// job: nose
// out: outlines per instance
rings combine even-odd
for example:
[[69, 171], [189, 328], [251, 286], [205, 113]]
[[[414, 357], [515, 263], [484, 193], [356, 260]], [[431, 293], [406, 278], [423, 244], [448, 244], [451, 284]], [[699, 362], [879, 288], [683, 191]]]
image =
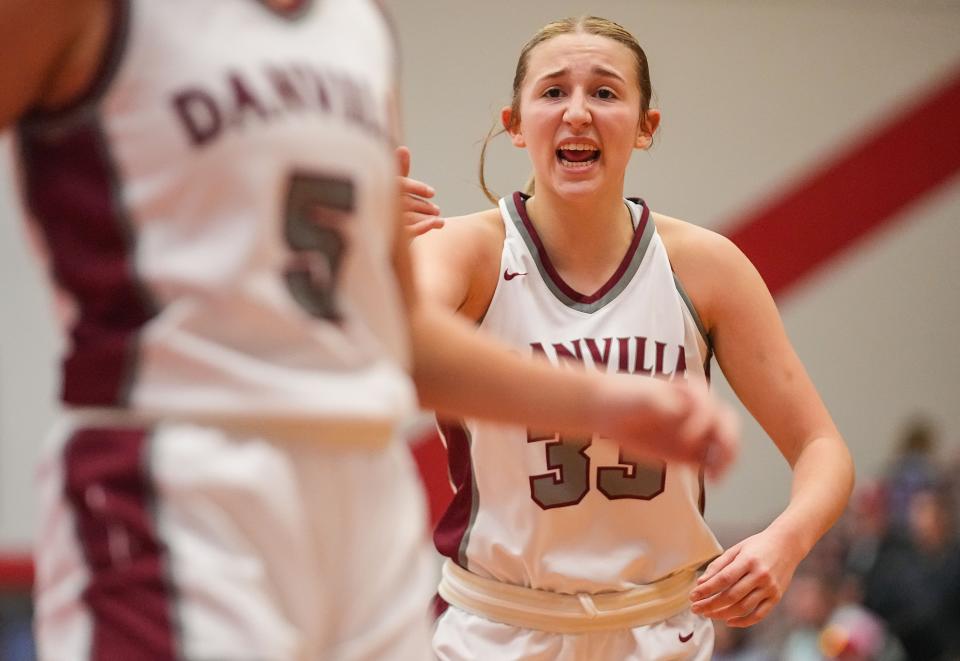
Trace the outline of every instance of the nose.
[[569, 96], [563, 118], [565, 122], [574, 128], [581, 128], [589, 124], [592, 120], [591, 114], [587, 105], [587, 99], [584, 92], [578, 89], [573, 91]]

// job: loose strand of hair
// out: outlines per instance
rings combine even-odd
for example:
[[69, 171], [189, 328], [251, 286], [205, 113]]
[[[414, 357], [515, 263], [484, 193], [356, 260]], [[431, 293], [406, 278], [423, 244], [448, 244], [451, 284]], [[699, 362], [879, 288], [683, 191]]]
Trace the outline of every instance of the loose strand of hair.
[[500, 135], [505, 133], [506, 129], [502, 127], [497, 129], [499, 123], [495, 121], [485, 136], [481, 150], [479, 162], [479, 181], [481, 189], [486, 197], [494, 204], [498, 204], [499, 198], [488, 188], [485, 177], [485, 165], [487, 148], [491, 140]]

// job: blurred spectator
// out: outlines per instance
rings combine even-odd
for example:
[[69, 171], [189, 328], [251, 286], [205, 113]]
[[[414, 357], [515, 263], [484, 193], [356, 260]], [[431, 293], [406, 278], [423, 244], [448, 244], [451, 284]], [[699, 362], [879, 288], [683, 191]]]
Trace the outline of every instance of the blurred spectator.
[[859, 604], [851, 602], [839, 605], [831, 615], [820, 636], [820, 648], [824, 659], [836, 659], [840, 661], [905, 661], [907, 657], [900, 643], [888, 633], [882, 620]]
[[907, 425], [899, 444], [897, 452], [887, 470], [886, 481], [889, 498], [889, 512], [892, 526], [904, 530], [908, 524], [909, 504], [915, 492], [930, 488], [937, 482], [937, 472], [935, 454], [938, 443], [934, 427], [926, 418], [918, 417]]
[[953, 513], [953, 529], [955, 537], [960, 529], [960, 444], [955, 444], [943, 463], [943, 467], [941, 471], [942, 481], [949, 500], [949, 505]]
[[863, 578], [864, 604], [885, 619], [894, 633], [901, 639], [910, 661], [960, 659], [960, 546], [952, 530], [953, 517], [945, 490], [928, 487], [914, 492], [908, 504], [907, 535], [903, 537], [891, 536], [881, 548], [876, 561]]
[[846, 571], [860, 577], [867, 575], [877, 561], [883, 546], [891, 540], [889, 532], [889, 521], [888, 492], [884, 484], [878, 481], [872, 481], [858, 488], [851, 499], [849, 509], [843, 520], [845, 525], [846, 551], [844, 562]]
[[21, 593], [15, 591], [7, 592], [0, 587], [0, 661], [32, 661], [36, 658], [31, 625], [31, 607], [28, 592]]
[[858, 579], [854, 575], [841, 576], [836, 573], [805, 573], [795, 579], [784, 599], [787, 634], [776, 658], [782, 661], [820, 661], [836, 659], [842, 661], [907, 661], [902, 647], [880, 618], [862, 606]]
[[789, 630], [779, 657], [783, 661], [819, 661], [823, 659], [820, 648], [820, 634], [836, 604], [835, 590], [826, 576], [814, 573], [806, 573], [795, 577], [783, 601], [784, 614], [787, 619]]
[[729, 627], [721, 620], [714, 620], [715, 637], [714, 652], [712, 657], [713, 661], [773, 661], [777, 658], [775, 654], [759, 646], [755, 643], [752, 629]]

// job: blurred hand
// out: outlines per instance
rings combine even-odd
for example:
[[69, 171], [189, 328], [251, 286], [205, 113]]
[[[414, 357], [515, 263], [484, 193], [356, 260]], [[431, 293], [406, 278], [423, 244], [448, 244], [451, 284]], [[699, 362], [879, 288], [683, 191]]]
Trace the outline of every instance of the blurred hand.
[[701, 465], [711, 478], [717, 478], [725, 472], [736, 456], [739, 445], [739, 421], [731, 408], [715, 399], [701, 382], [667, 381], [629, 376], [605, 377], [603, 400], [598, 428], [602, 435], [616, 440], [634, 452], [650, 457]]
[[439, 217], [440, 211], [438, 206], [428, 200], [435, 195], [434, 189], [427, 184], [409, 177], [411, 158], [410, 150], [405, 146], [400, 146], [396, 150], [400, 175], [399, 179], [401, 213], [403, 226], [409, 240], [429, 231], [443, 226], [444, 220]]
[[783, 596], [802, 557], [795, 550], [795, 545], [788, 539], [769, 528], [740, 542], [726, 551], [708, 565], [691, 594], [693, 612], [712, 618], [724, 620], [729, 627], [750, 627], [766, 617]]

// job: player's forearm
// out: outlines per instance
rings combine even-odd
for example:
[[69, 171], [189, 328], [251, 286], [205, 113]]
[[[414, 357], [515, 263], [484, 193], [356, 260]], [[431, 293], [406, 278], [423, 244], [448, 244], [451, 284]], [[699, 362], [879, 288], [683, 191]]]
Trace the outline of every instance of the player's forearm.
[[836, 436], [822, 436], [811, 441], [803, 449], [794, 465], [791, 497], [789, 505], [770, 526], [783, 532], [804, 556], [832, 526], [844, 511], [853, 487], [854, 469], [850, 453], [841, 439]]
[[544, 362], [526, 359], [509, 351], [502, 345], [478, 334], [472, 326], [439, 309], [424, 306], [412, 315], [414, 358], [414, 379], [423, 406], [443, 414], [487, 418], [571, 432], [589, 433], [596, 430], [595, 412], [599, 407], [592, 404], [598, 399], [600, 376], [577, 370], [559, 370]]

